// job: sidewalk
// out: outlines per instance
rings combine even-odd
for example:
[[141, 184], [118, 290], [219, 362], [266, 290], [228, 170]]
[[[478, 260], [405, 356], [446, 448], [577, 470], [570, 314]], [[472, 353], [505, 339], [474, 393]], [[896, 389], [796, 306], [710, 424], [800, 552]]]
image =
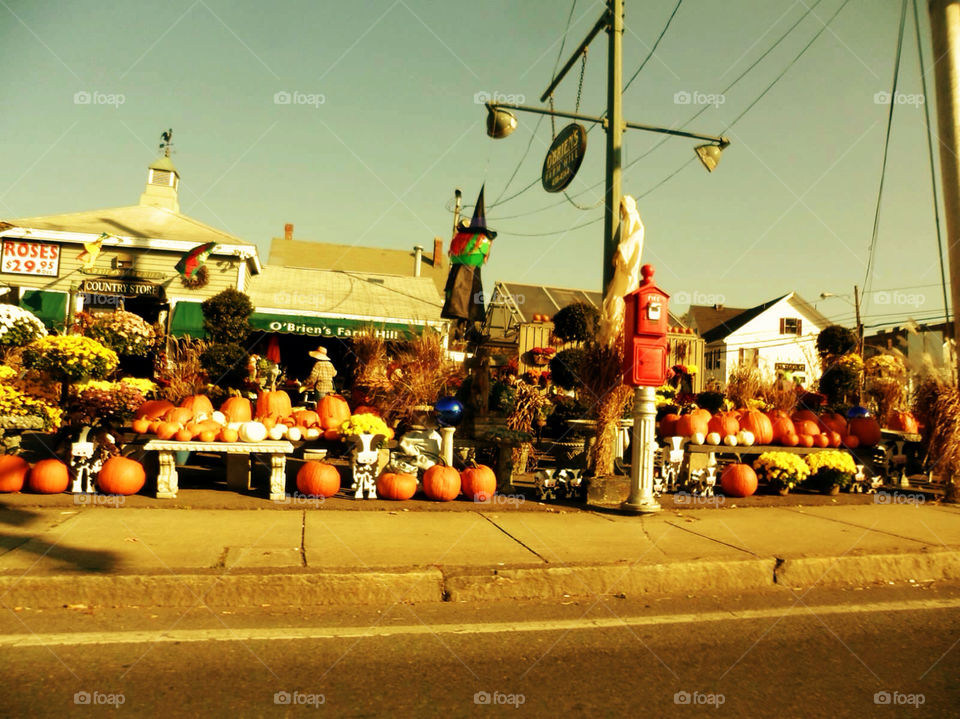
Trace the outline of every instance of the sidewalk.
[[860, 504], [681, 510], [667, 505], [660, 514], [643, 517], [557, 506], [550, 511], [477, 510], [455, 511], [406, 511], [403, 503], [388, 511], [348, 511], [324, 505], [275, 511], [255, 509], [165, 509], [63, 505], [33, 506], [5, 500], [0, 511], [0, 603], [8, 607], [115, 606], [255, 606], [279, 602], [294, 605], [563, 598], [569, 596], [677, 594], [759, 590], [778, 584], [795, 587], [960, 580], [960, 506], [932, 504]]

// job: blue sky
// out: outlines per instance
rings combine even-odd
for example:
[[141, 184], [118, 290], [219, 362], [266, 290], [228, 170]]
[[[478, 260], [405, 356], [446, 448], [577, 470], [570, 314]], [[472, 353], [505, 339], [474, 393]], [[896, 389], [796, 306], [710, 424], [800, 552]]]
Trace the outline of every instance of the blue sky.
[[[549, 120], [525, 114], [513, 136], [497, 142], [486, 137], [478, 93], [516, 95], [535, 105], [551, 76], [573, 0], [485, 0], [478, 2], [395, 0], [232, 2], [217, 0], [31, 2], [4, 0], [0, 4], [0, 82], [6, 107], [0, 118], [4, 171], [0, 187], [0, 217], [18, 217], [135, 204], [162, 130], [173, 127], [183, 212], [259, 245], [265, 261], [270, 240], [292, 221], [299, 239], [403, 248], [449, 236], [453, 190], [460, 186], [468, 203], [486, 181], [489, 225], [499, 232], [483, 279], [600, 289], [603, 209], [581, 210], [538, 185], [503, 202], [537, 178], [551, 137]], [[631, 130], [625, 136], [627, 162], [660, 145], [625, 171], [624, 190], [636, 197], [647, 230], [644, 260], [656, 264], [659, 284], [678, 301], [750, 306], [794, 290], [841, 322], [852, 317], [852, 306], [841, 297], [819, 301], [820, 292], [847, 293], [863, 284], [876, 204], [888, 107], [874, 97], [891, 89], [900, 3], [869, 0], [683, 0], [660, 46], [624, 95], [627, 120], [729, 136], [733, 143], [712, 175], [690, 160], [695, 142]], [[920, 75], [912, 20], [909, 13], [872, 285], [864, 306], [868, 325], [942, 313]], [[626, 0], [625, 79], [639, 67], [676, 6], [676, 0]], [[589, 134], [586, 161], [569, 189], [582, 206], [601, 199], [604, 153], [602, 130]], [[580, 111], [596, 115], [605, 109], [606, 36], [601, 33], [589, 51]], [[577, 0], [564, 51], [564, 60], [603, 11], [602, 1]], [[573, 72], [556, 93], [557, 109], [574, 109], [579, 72]], [[730, 126], [819, 31], [815, 43], [741, 120]], [[721, 92], [812, 7], [800, 24], [741, 81]], [[921, 35], [929, 53], [928, 20], [921, 2]], [[710, 95], [720, 95], [697, 119], [689, 119]], [[279, 105], [274, 97], [286, 91], [296, 101]]]

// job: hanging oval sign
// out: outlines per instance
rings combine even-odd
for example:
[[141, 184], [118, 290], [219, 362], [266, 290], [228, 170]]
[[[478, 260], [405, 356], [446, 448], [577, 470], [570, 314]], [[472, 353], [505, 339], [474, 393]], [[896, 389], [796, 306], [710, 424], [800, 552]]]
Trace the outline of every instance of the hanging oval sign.
[[576, 123], [572, 123], [561, 130], [551, 145], [545, 158], [542, 170], [542, 185], [547, 192], [555, 193], [563, 191], [570, 183], [575, 176], [581, 165], [586, 151], [586, 131], [583, 125]]

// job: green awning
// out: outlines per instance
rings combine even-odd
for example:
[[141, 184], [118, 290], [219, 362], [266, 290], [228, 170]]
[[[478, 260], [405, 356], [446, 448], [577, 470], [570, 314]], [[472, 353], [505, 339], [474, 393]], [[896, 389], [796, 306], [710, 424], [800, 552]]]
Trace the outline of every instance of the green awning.
[[201, 303], [184, 301], [180, 301], [174, 306], [170, 323], [170, 334], [176, 337], [189, 336], [196, 339], [201, 339], [206, 337], [203, 327], [204, 318], [202, 310]]
[[67, 311], [68, 295], [62, 292], [35, 290], [25, 290], [21, 297], [20, 306], [36, 315], [48, 329], [62, 328], [65, 324]]
[[304, 315], [289, 315], [254, 312], [249, 319], [252, 328], [266, 332], [292, 334], [313, 337], [347, 339], [354, 335], [374, 333], [386, 340], [394, 340], [409, 339], [422, 333], [424, 325], [384, 322], [365, 320], [323, 317]]

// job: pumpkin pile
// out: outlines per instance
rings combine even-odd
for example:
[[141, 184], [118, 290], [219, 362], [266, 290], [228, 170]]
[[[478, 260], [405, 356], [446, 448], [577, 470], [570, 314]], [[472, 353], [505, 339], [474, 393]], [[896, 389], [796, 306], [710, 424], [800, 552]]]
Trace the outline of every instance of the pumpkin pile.
[[53, 494], [65, 492], [70, 484], [70, 474], [68, 466], [57, 459], [51, 458], [38, 461], [32, 468], [28, 462], [18, 455], [0, 455], [0, 493], [11, 493], [23, 491], [25, 485], [29, 492], [41, 494]]
[[[680, 436], [695, 444], [735, 446], [770, 445], [832, 448], [845, 447], [851, 449], [874, 446], [881, 441], [881, 428], [876, 419], [871, 417], [861, 417], [849, 419], [838, 413], [829, 412], [819, 415], [809, 410], [798, 410], [791, 415], [781, 410], [764, 411], [741, 409], [711, 415], [707, 410], [697, 409], [690, 413], [682, 415], [666, 414], [658, 423], [658, 433], [663, 438]], [[909, 432], [911, 427], [916, 427], [916, 420], [908, 413], [901, 413], [895, 420]]]

